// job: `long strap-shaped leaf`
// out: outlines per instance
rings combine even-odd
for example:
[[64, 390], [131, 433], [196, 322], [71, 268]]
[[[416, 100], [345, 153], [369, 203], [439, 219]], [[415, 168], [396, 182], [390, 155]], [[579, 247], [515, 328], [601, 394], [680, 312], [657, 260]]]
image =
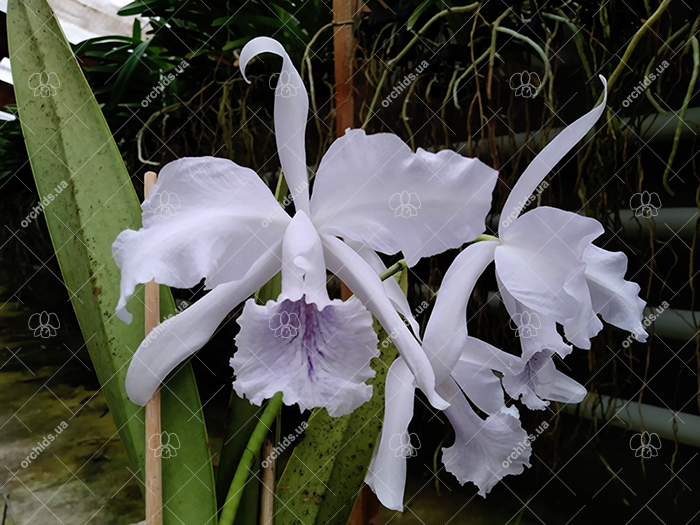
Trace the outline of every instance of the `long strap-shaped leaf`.
[[[8, 7], [8, 28], [13, 76], [20, 117], [35, 179], [41, 198], [50, 203], [44, 213], [60, 267], [95, 368], [124, 445], [137, 474], [143, 479], [144, 446], [143, 410], [128, 401], [124, 387], [127, 364], [143, 337], [143, 308], [131, 307], [135, 318], [130, 326], [113, 316], [119, 293], [120, 274], [111, 257], [111, 243], [124, 228], [139, 228], [141, 220], [138, 199], [110, 131], [56, 19], [45, 0], [10, 0]], [[168, 445], [168, 456], [163, 459], [164, 495], [164, 520], [167, 525], [200, 525], [216, 523], [216, 505], [212, 466], [200, 400], [191, 368], [187, 364], [165, 382], [162, 392], [163, 445]], [[168, 289], [162, 289], [161, 310], [163, 317], [175, 314], [174, 303]], [[142, 289], [133, 304], [144, 298]]]

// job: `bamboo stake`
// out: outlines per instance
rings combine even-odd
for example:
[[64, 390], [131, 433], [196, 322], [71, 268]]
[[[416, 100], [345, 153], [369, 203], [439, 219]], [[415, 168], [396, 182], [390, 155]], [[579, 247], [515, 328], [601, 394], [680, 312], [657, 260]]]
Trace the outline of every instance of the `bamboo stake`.
[[[263, 464], [262, 479], [261, 504], [260, 525], [273, 525], [274, 513], [274, 491], [276, 483], [276, 460], [269, 460], [266, 468]], [[271, 457], [273, 450], [273, 443], [268, 435], [263, 443], [262, 454], [262, 458], [266, 459]]]
[[[156, 391], [145, 407], [145, 435], [146, 439], [145, 470], [145, 484], [146, 488], [145, 497], [146, 525], [162, 525], [163, 521], [162, 508], [162, 475], [161, 452], [161, 403], [160, 390]], [[160, 317], [159, 298], [159, 285], [152, 280], [145, 284], [145, 336], [159, 324]], [[150, 171], [145, 174], [144, 181], [144, 197], [146, 197], [156, 182], [157, 176], [155, 172]]]

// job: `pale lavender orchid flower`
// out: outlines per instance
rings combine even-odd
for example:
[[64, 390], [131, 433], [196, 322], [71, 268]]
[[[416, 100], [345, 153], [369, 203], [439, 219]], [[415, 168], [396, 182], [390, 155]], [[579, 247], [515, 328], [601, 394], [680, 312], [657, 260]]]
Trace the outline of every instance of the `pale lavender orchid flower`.
[[[554, 165], [586, 135], [603, 112], [605, 101], [562, 131], [533, 161], [520, 178], [508, 198], [504, 210], [516, 209], [510, 220], [503, 220], [499, 229], [500, 237], [470, 245], [454, 261], [446, 273], [424, 335], [423, 346], [435, 371], [436, 391], [451, 404], [445, 411], [455, 431], [455, 444], [443, 450], [442, 463], [461, 483], [473, 482], [484, 497], [503, 476], [520, 474], [529, 465], [530, 447], [522, 446], [528, 436], [520, 424], [517, 408], [505, 405], [504, 389], [513, 399], [520, 399], [529, 409], [543, 409], [549, 400], [578, 404], [587, 393], [584, 387], [555, 368], [552, 358], [555, 352], [564, 358], [572, 349], [556, 331], [556, 322], [563, 324], [566, 336], [579, 347], [590, 348], [590, 340], [602, 327], [596, 313], [615, 326], [634, 332], [640, 340], [647, 338], [641, 323], [645, 302], [638, 297], [639, 286], [624, 280], [627, 262], [625, 254], [608, 252], [591, 244], [604, 230], [596, 220], [552, 208], [539, 207], [518, 217], [522, 208], [514, 204], [526, 202]], [[402, 358], [394, 362], [387, 377], [384, 426], [366, 480], [385, 507], [402, 511], [406, 476], [406, 458], [393, 454], [390, 448], [392, 436], [406, 434], [413, 415], [414, 378]], [[468, 335], [466, 321], [467, 303], [477, 279], [493, 260], [502, 299], [510, 315], [529, 326], [517, 326], [521, 337], [522, 357], [511, 355]], [[474, 411], [472, 404], [487, 415], [485, 420]]]
[[[409, 305], [393, 279], [383, 284], [378, 275], [384, 266], [376, 252], [391, 254], [402, 252], [410, 267], [418, 260], [475, 239], [483, 231], [498, 173], [484, 164], [449, 151], [415, 153], [394, 134], [367, 135], [361, 130], [351, 130], [333, 143], [322, 160], [314, 179], [313, 198], [309, 194], [304, 140], [309, 98], [299, 75], [281, 44], [264, 36], [247, 43], [240, 55], [241, 72], [255, 55], [268, 52], [282, 56], [283, 64], [276, 92], [274, 114], [277, 147], [283, 173], [294, 196], [296, 215], [289, 216], [255, 172], [222, 158], [184, 158], [166, 165], [143, 205], [143, 229], [122, 231], [113, 245], [114, 258], [122, 273], [121, 294], [116, 313], [128, 323], [127, 302], [137, 284], [151, 281], [182, 288], [194, 287], [203, 277], [211, 292], [163, 325], [157, 335], [141, 344], [133, 358], [126, 377], [126, 391], [134, 403], [145, 404], [168, 374], [207, 342], [225, 317], [278, 272], [282, 271], [282, 293], [276, 300], [260, 306], [249, 298], [238, 321], [241, 327], [236, 343], [238, 349], [231, 361], [235, 374], [234, 391], [258, 404], [281, 390], [285, 404], [298, 403], [302, 409], [324, 406], [333, 416], [348, 414], [371, 397], [371, 387], [364, 382], [374, 374], [368, 363], [378, 352], [370, 311], [391, 335], [416, 381], [436, 409], [449, 405], [435, 390], [434, 372], [419, 343], [398, 314], [411, 318]], [[340, 278], [357, 297], [345, 302], [330, 299], [326, 287], [327, 269]], [[176, 195], [180, 206], [169, 216], [155, 213], [150, 203], [161, 194]], [[416, 215], [396, 214], [395, 203], [406, 192], [412, 196]]]

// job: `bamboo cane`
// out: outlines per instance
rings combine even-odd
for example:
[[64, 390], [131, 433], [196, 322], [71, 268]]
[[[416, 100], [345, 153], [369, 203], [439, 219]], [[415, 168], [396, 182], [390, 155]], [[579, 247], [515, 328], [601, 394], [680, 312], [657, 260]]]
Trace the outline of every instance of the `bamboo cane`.
[[[145, 407], [145, 435], [146, 439], [145, 470], [145, 508], [147, 525], [162, 525], [163, 521], [162, 508], [162, 475], [161, 452], [161, 403], [160, 390], [156, 391]], [[145, 284], [145, 336], [159, 324], [160, 317], [159, 298], [159, 285], [152, 280]], [[144, 196], [147, 196], [156, 182], [157, 176], [155, 172], [150, 171], [145, 174], [144, 181]]]

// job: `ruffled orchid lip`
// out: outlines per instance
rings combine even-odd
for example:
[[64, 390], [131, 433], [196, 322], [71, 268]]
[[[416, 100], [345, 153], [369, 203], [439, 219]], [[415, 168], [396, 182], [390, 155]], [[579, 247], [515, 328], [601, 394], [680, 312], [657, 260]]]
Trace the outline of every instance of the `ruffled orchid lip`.
[[370, 365], [371, 358], [378, 355], [378, 339], [373, 328], [371, 315], [358, 300], [341, 301], [336, 299], [320, 306], [303, 294], [299, 300], [283, 298], [259, 306], [253, 299], [247, 301], [242, 316], [237, 320], [241, 328], [236, 340], [237, 351], [231, 361], [236, 379], [233, 386], [238, 395], [247, 397], [253, 404], [259, 404], [281, 391], [286, 405], [298, 403], [302, 410], [325, 406], [331, 416], [346, 415], [371, 398], [372, 388], [364, 383], [375, 374]]

